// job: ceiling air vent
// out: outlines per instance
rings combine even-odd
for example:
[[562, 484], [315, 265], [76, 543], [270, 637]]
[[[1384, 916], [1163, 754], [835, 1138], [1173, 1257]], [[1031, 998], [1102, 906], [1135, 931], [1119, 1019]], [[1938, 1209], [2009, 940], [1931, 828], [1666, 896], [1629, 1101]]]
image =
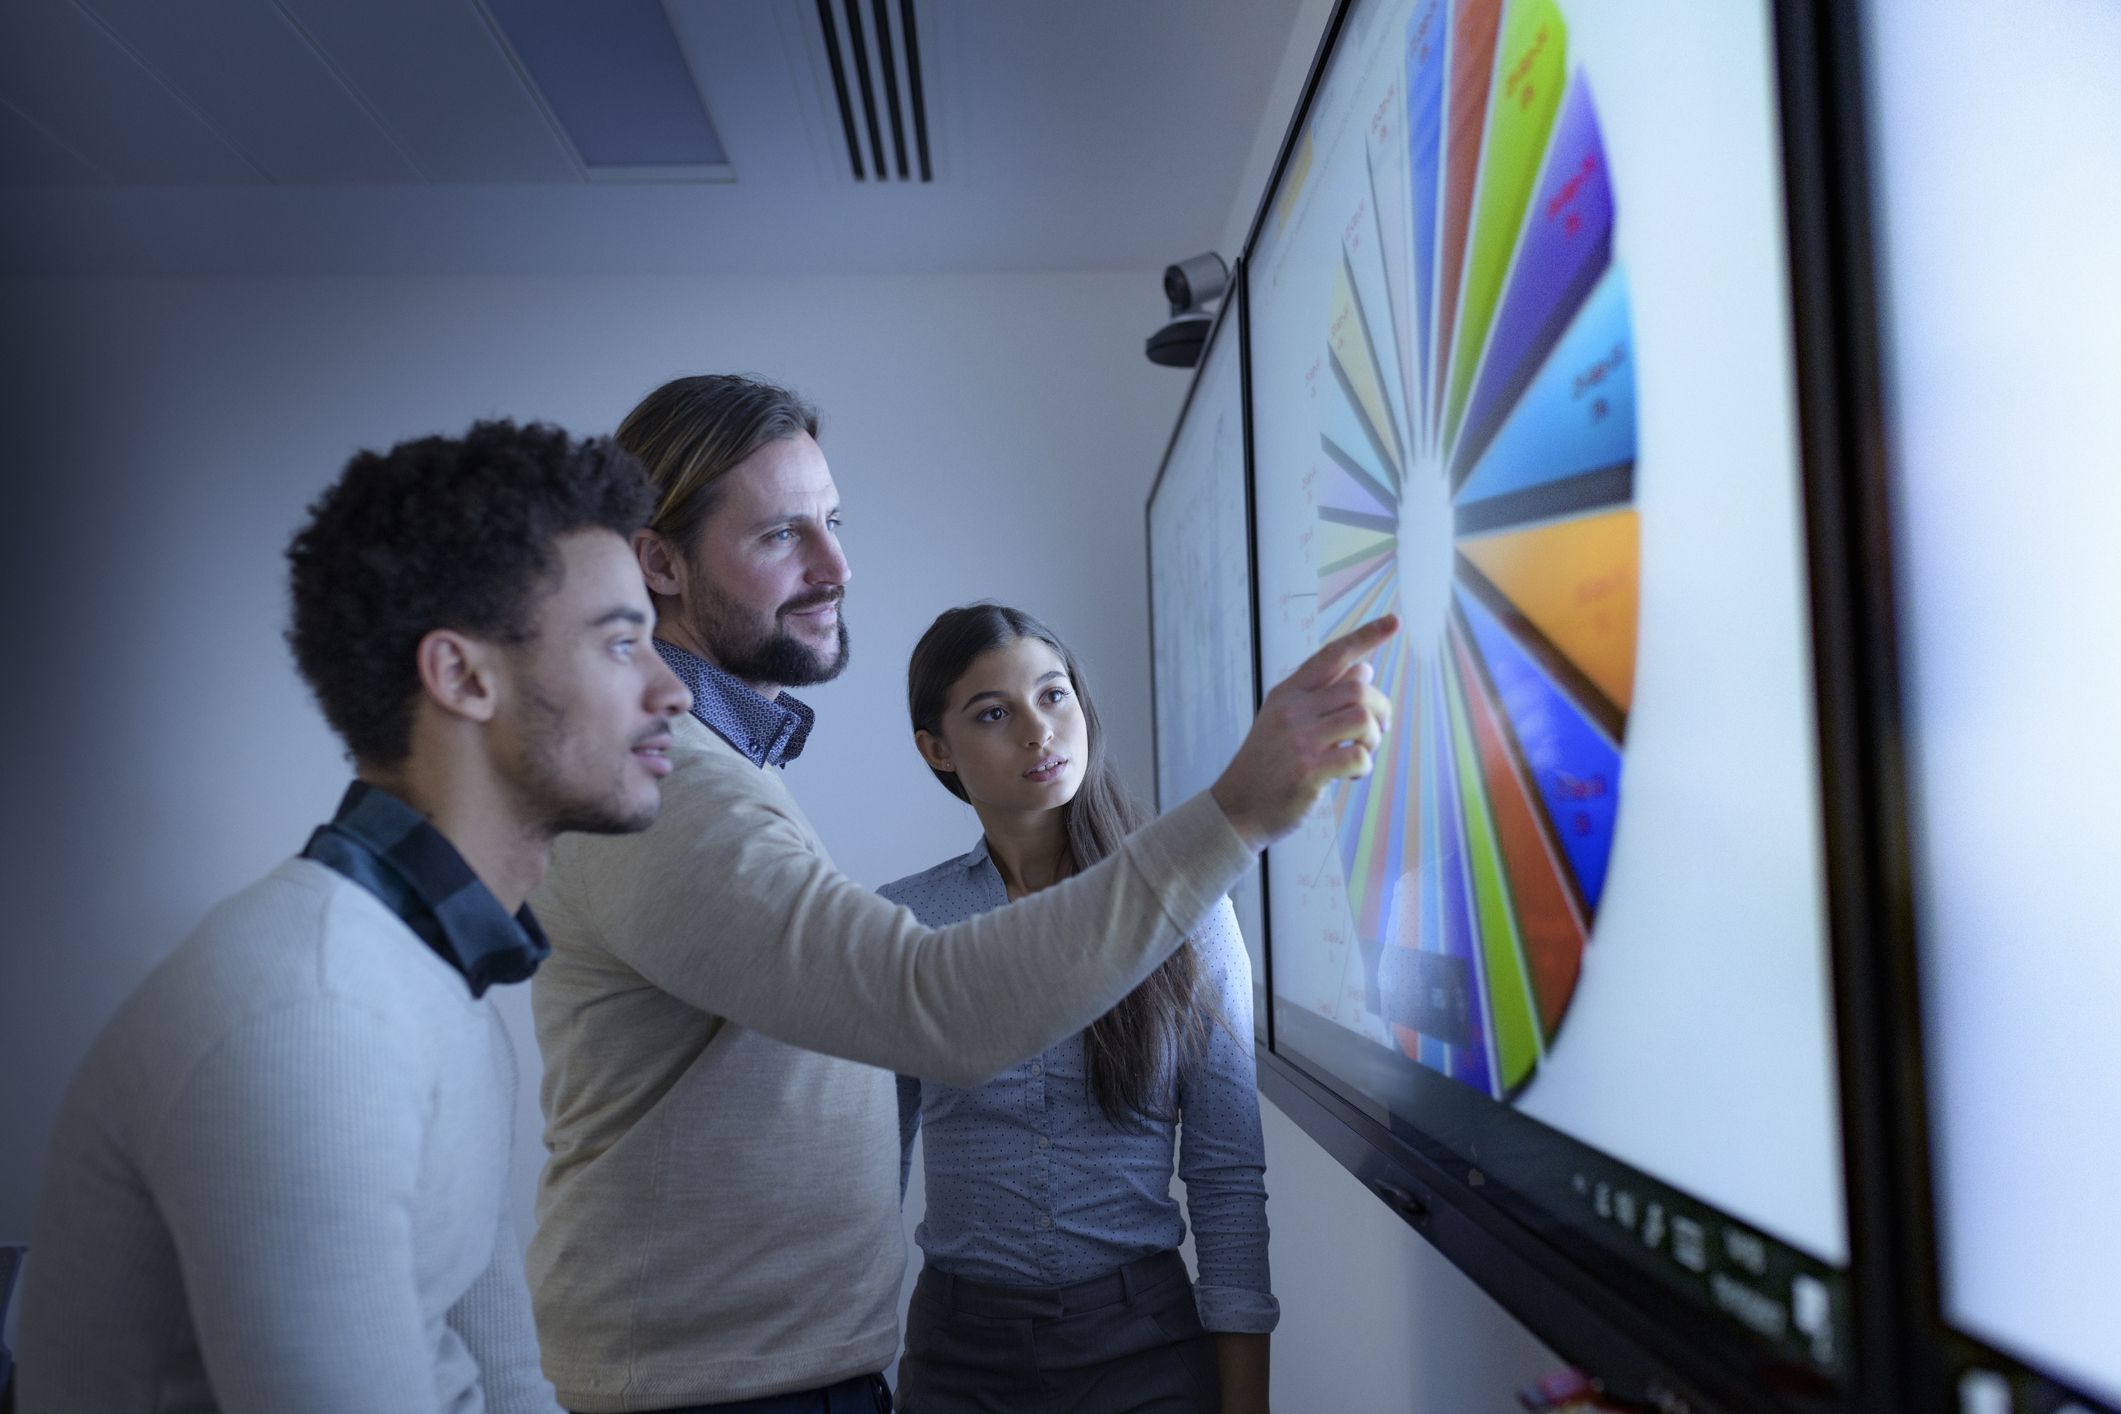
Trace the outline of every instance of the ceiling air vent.
[[914, 0], [872, 0], [866, 5], [859, 0], [815, 0], [826, 57], [851, 170], [856, 180], [932, 182], [933, 174]]

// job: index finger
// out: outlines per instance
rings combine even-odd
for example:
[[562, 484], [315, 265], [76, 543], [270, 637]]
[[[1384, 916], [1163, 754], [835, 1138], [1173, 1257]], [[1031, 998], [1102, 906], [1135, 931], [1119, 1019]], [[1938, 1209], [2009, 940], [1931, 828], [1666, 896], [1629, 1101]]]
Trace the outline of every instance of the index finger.
[[1368, 622], [1325, 644], [1290, 675], [1290, 680], [1300, 688], [1310, 690], [1325, 686], [1335, 681], [1356, 662], [1381, 647], [1401, 627], [1397, 615], [1387, 614]]

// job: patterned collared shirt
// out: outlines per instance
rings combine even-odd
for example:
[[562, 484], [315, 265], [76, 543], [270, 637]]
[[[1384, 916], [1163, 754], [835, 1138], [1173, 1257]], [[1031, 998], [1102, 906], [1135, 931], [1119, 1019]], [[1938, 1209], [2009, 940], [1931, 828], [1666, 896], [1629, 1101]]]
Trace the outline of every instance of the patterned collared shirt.
[[801, 754], [814, 721], [814, 711], [785, 691], [770, 700], [730, 673], [658, 637], [652, 642], [664, 661], [693, 694], [692, 715], [757, 766], [785, 766]]
[[357, 779], [349, 788], [333, 821], [316, 829], [301, 856], [324, 864], [373, 893], [440, 957], [464, 976], [475, 999], [493, 984], [527, 981], [551, 949], [527, 903], [512, 918], [439, 829], [390, 793]]

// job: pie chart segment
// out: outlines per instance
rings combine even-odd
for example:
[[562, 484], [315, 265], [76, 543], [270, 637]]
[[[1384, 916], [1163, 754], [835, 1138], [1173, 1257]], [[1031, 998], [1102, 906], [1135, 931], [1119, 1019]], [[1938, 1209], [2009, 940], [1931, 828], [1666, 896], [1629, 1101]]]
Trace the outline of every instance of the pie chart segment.
[[1465, 1041], [1450, 1048], [1450, 1077], [1492, 1096], [1494, 1092], [1489, 1039], [1487, 988], [1475, 948], [1471, 914], [1471, 886], [1467, 871], [1466, 827], [1459, 803], [1459, 781], [1451, 745], [1445, 686], [1440, 673], [1432, 678], [1432, 691], [1425, 699], [1432, 725], [1428, 735], [1442, 824], [1437, 872], [1443, 952], [1467, 975], [1475, 1004], [1470, 1010]]
[[1365, 212], [1345, 242], [1347, 259], [1366, 309], [1386, 308], [1390, 316], [1378, 332], [1381, 343], [1375, 354], [1382, 369], [1403, 459], [1411, 458], [1417, 448], [1408, 411], [1412, 349], [1407, 263], [1396, 256], [1407, 248], [1406, 163], [1401, 135], [1387, 123], [1373, 121], [1366, 128], [1366, 153], [1369, 194]]
[[[1403, 459], [1395, 421], [1388, 409], [1384, 381], [1377, 361], [1375, 341], [1366, 310], [1358, 298], [1352, 267], [1345, 254], [1335, 282], [1335, 308], [1329, 338], [1334, 369], [1361, 417], [1361, 427], [1380, 465], [1390, 469], [1394, 482]], [[1381, 301], [1376, 307], [1383, 314], [1387, 308]]]
[[1445, 160], [1440, 183], [1442, 234], [1438, 268], [1439, 302], [1433, 337], [1438, 345], [1428, 370], [1432, 424], [1441, 424], [1444, 378], [1438, 374], [1445, 361], [1445, 347], [1456, 324], [1468, 225], [1478, 169], [1501, 14], [1501, 0], [1453, 0], [1448, 51], [1448, 111]]
[[1629, 707], [1634, 682], [1640, 522], [1632, 506], [1458, 541], [1459, 552], [1571, 663], [1623, 714]]
[[1480, 598], [1461, 587], [1457, 599], [1522, 757], [1536, 785], [1551, 831], [1569, 865], [1569, 875], [1586, 916], [1594, 915], [1601, 895], [1616, 816], [1621, 760], [1618, 745], [1605, 730], [1503, 626]]
[[[1335, 797], [1343, 856], [1379, 861], [1362, 879], [1359, 892], [1351, 892], [1358, 940], [1380, 939], [1389, 890], [1412, 861], [1406, 859], [1405, 823], [1410, 812], [1397, 807], [1410, 798], [1416, 783], [1412, 748], [1400, 743], [1369, 777]], [[1378, 686], [1395, 700], [1408, 700], [1409, 690], [1418, 676], [1413, 654], [1401, 648], [1384, 655], [1378, 665]]]
[[1446, 1074], [1451, 1072], [1449, 1046], [1467, 1044], [1473, 1027], [1471, 980], [1465, 969], [1449, 965], [1442, 930], [1438, 876], [1438, 773], [1434, 767], [1433, 712], [1417, 712], [1417, 760], [1423, 776], [1420, 786], [1421, 853], [1417, 875], [1409, 892], [1415, 912], [1395, 932], [1392, 941], [1400, 948], [1416, 948], [1456, 1003], [1447, 1025], [1395, 1026], [1395, 1033], [1403, 1051], [1418, 1062]]
[[1396, 497], [1386, 490], [1382, 478], [1339, 451], [1339, 444], [1332, 441], [1329, 433], [1326, 459], [1321, 468], [1323, 476], [1319, 484], [1318, 503], [1322, 511], [1375, 516], [1391, 521], [1396, 514]]
[[[1387, 767], [1391, 779], [1376, 822], [1367, 827], [1384, 831], [1386, 836], [1371, 847], [1382, 849], [1388, 866], [1379, 872], [1372, 925], [1359, 932], [1365, 964], [1365, 977], [1376, 977], [1382, 947], [1396, 933], [1398, 901], [1406, 883], [1418, 870], [1421, 845], [1418, 808], [1406, 808], [1416, 799], [1420, 784], [1417, 745], [1410, 742], [1394, 749]], [[1415, 655], [1405, 654], [1395, 666], [1391, 687], [1402, 694], [1393, 700], [1412, 700], [1424, 671]], [[1379, 998], [1373, 994], [1367, 1001], [1374, 1010], [1380, 1006]]]
[[1348, 569], [1359, 569], [1395, 552], [1396, 535], [1365, 525], [1327, 518], [1322, 514], [1318, 528], [1317, 551], [1322, 573], [1335, 573]]
[[1451, 734], [1473, 899], [1471, 911], [1480, 939], [1480, 958], [1497, 1067], [1498, 1098], [1504, 1098], [1521, 1088], [1539, 1061], [1542, 1048], [1493, 821], [1479, 774], [1466, 717], [1464, 680], [1447, 658], [1444, 669], [1451, 686], [1448, 698]]
[[1523, 520], [1548, 509], [1538, 501], [1490, 508], [1486, 503], [1600, 470], [1632, 466], [1636, 441], [1635, 391], [1626, 280], [1616, 268], [1599, 281], [1470, 474], [1459, 486], [1456, 496], [1461, 530], [1493, 510], [1499, 520]]
[[1469, 248], [1447, 396], [1444, 443], [1454, 441], [1506, 273], [1524, 224], [1526, 209], [1558, 108], [1566, 72], [1566, 29], [1554, 0], [1515, 0], [1507, 11], [1479, 181], [1479, 196]]
[[[1441, 158], [1442, 110], [1446, 51], [1442, 41], [1446, 0], [1429, 0], [1418, 6], [1409, 24], [1405, 91], [1407, 98], [1406, 129], [1409, 145], [1409, 253], [1413, 292], [1409, 341], [1414, 352], [1407, 364], [1411, 400], [1419, 419], [1425, 416], [1427, 400], [1417, 394], [1431, 382], [1429, 370], [1435, 296], [1435, 266], [1438, 211], [1438, 169]], [[1429, 441], [1425, 419], [1421, 439], [1425, 451]]]
[[1613, 205], [1602, 144], [1588, 88], [1580, 82], [1569, 86], [1501, 307], [1452, 462], [1454, 481], [1463, 481], [1510, 408], [1611, 260]]
[[1563, 866], [1539, 820], [1539, 810], [1503, 728], [1482, 673], [1464, 653], [1460, 637], [1454, 633], [1460, 675], [1466, 686], [1468, 717], [1496, 829], [1522, 950], [1545, 1035], [1557, 1030], [1580, 973], [1586, 930], [1562, 873]]

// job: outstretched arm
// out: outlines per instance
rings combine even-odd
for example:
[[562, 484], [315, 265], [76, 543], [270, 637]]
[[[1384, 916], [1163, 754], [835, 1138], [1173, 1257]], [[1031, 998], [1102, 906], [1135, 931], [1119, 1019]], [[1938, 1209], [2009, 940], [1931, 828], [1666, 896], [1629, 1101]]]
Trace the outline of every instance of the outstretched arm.
[[[790, 1044], [957, 1085], [973, 1085], [1092, 1022], [1157, 966], [1238, 878], [1260, 846], [1295, 826], [1333, 781], [1365, 772], [1390, 712], [1359, 659], [1380, 644], [1397, 623], [1387, 618], [1334, 642], [1274, 691], [1230, 768], [1213, 788], [1133, 834], [1110, 859], [1016, 904], [937, 930], [838, 873], [780, 797], [735, 774], [666, 791], [663, 817], [632, 840], [568, 840], [549, 895], [552, 909], [593, 933], [609, 951], [672, 997]], [[688, 763], [680, 771], [734, 772], [753, 768], [718, 759]]]

